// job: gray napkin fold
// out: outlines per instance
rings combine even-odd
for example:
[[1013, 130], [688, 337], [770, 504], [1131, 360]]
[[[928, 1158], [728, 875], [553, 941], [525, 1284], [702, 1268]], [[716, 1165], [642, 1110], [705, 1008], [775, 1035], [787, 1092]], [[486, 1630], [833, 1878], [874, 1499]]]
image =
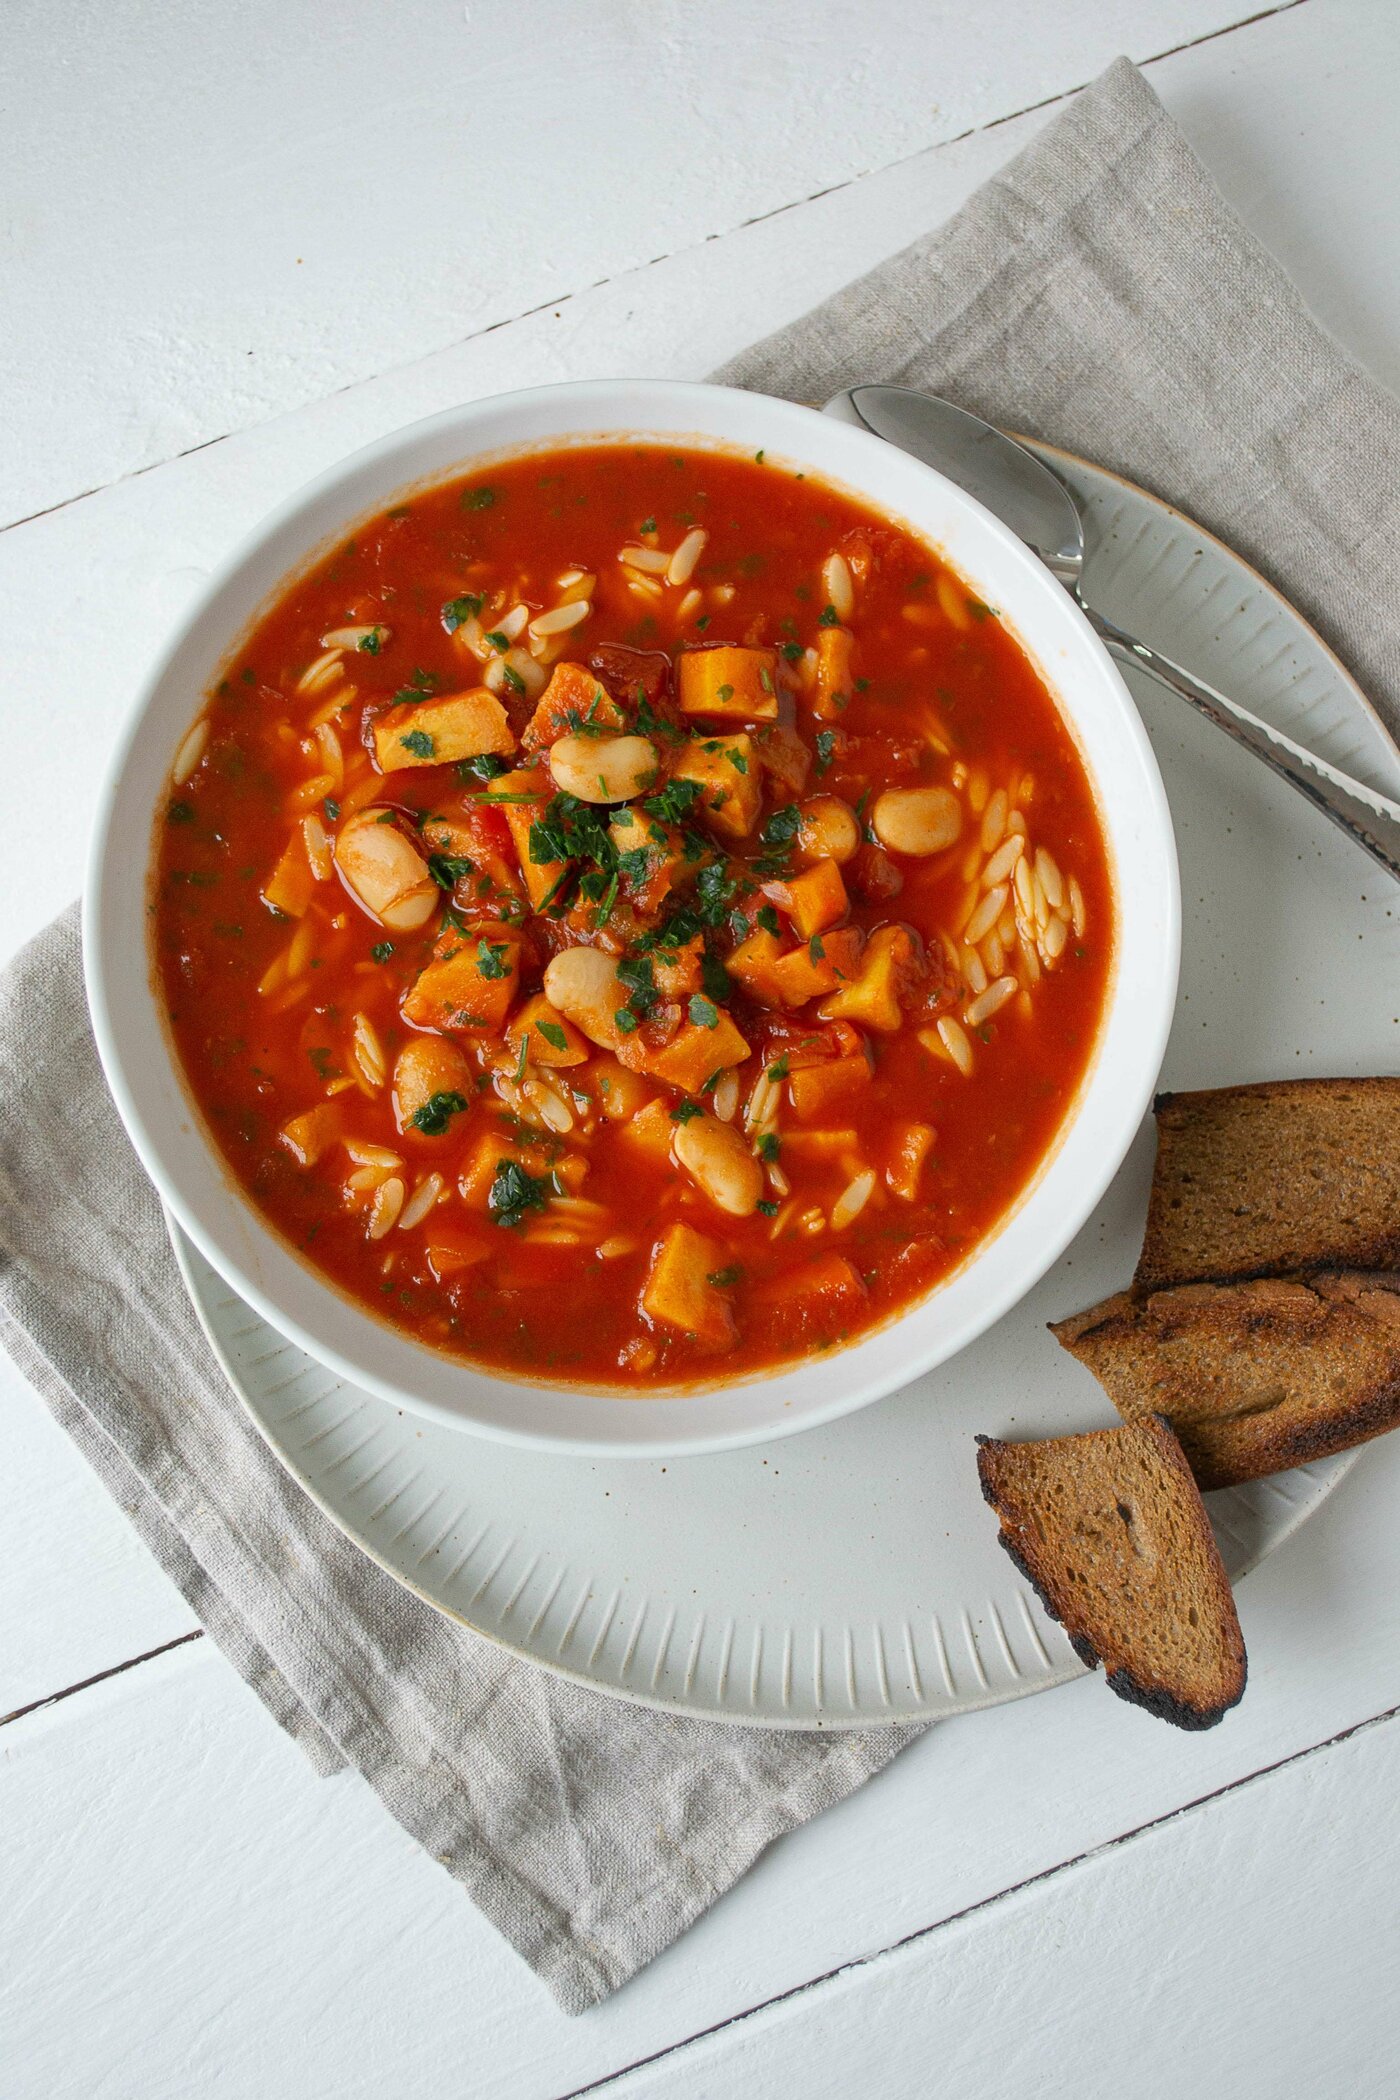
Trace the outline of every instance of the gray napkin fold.
[[[357, 1767], [404, 1826], [446, 1866], [571, 2013], [598, 2002], [686, 1929], [773, 1839], [856, 1789], [917, 1731], [826, 1736], [749, 1730], [648, 1712], [550, 1677], [443, 1619], [353, 1549], [283, 1473], [221, 1378], [184, 1295], [156, 1201], [121, 1130], [96, 1062], [80, 987], [76, 915], [72, 910], [27, 948], [0, 983], [0, 1336], [220, 1646], [321, 1772]], [[717, 375], [729, 382], [818, 401], [858, 378], [929, 384], [1000, 421], [1074, 447], [1155, 488], [1231, 540], [1289, 593], [1393, 711], [1400, 700], [1400, 623], [1386, 617], [1400, 550], [1400, 410], [1314, 324], [1279, 270], [1236, 221], [1137, 72], [1120, 60], [949, 223]]]

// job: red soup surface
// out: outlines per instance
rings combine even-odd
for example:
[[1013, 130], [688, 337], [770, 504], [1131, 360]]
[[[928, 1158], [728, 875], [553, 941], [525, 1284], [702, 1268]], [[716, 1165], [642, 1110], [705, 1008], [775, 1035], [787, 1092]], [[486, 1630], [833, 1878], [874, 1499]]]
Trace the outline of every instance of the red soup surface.
[[919, 1298], [966, 1259], [1036, 1178], [1085, 1073], [1103, 1007], [1114, 929], [1105, 842], [1081, 759], [1044, 685], [999, 621], [922, 542], [844, 495], [780, 466], [711, 451], [601, 445], [533, 454], [393, 507], [287, 589], [251, 634], [184, 744], [158, 825], [153, 924], [159, 982], [188, 1084], [231, 1170], [263, 1217], [345, 1294], [426, 1344], [506, 1373], [632, 1389], [736, 1377], [849, 1342]]

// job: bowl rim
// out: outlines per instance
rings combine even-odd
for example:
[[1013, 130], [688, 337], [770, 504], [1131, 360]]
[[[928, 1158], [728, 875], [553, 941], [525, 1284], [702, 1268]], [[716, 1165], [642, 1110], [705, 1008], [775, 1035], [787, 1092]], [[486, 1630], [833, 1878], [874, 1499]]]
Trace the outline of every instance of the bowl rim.
[[[1104, 1093], [1105, 1043], [1122, 1010], [1123, 875], [1112, 826], [1072, 703], [1011, 616], [1009, 629], [1037, 667], [1080, 749], [1099, 803], [1118, 905], [1117, 947], [1093, 1056], [1036, 1175], [961, 1265], [923, 1297], [820, 1362], [846, 1365], [850, 1374], [824, 1399], [727, 1425], [663, 1428], [667, 1418], [802, 1380], [811, 1359], [671, 1393], [610, 1391], [510, 1378], [426, 1347], [376, 1317], [299, 1257], [238, 1186], [206, 1130], [160, 1015], [147, 968], [134, 1004], [146, 1002], [175, 1084], [189, 1106], [211, 1172], [251, 1227], [339, 1316], [423, 1362], [449, 1367], [465, 1385], [495, 1389], [524, 1420], [536, 1398], [610, 1416], [608, 1430], [531, 1427], [445, 1404], [366, 1364], [269, 1294], [182, 1187], [142, 1106], [125, 1057], [132, 986], [113, 975], [112, 930], [130, 892], [110, 879], [120, 794], [182, 654], [202, 643], [221, 600], [279, 537], [300, 526], [303, 553], [233, 629], [216, 633], [213, 663], [225, 662], [275, 594], [357, 521], [404, 492], [469, 473], [480, 463], [553, 444], [654, 436], [691, 437], [720, 451], [741, 449], [742, 440], [716, 426], [741, 403], [775, 426], [767, 442], [778, 459], [813, 453], [812, 474], [893, 515], [897, 507], [863, 483], [858, 462], [888, 461], [895, 448], [805, 406], [744, 390], [694, 382], [614, 379], [520, 389], [452, 407], [386, 433], [329, 466], [264, 515], [211, 572], [134, 694], [103, 778], [88, 858], [82, 913], [84, 972], [98, 1053], [122, 1121], [163, 1203], [209, 1262], [264, 1318], [339, 1378], [442, 1424], [519, 1446], [592, 1456], [659, 1458], [737, 1448], [816, 1428], [899, 1389], [969, 1346], [1035, 1286], [1092, 1213], [1118, 1169], [1152, 1097], [1175, 1008], [1181, 941], [1179, 873], [1169, 806], [1147, 734], [1123, 679], [1077, 604], [1000, 520], [930, 467], [896, 452], [904, 480], [928, 485], [1017, 567], [1098, 672], [1140, 787], [1139, 835], [1155, 853], [1161, 940], [1158, 967], [1134, 1013], [1140, 1063], [1129, 1084]], [[1041, 1229], [1038, 1245], [944, 1338], [905, 1348], [899, 1366], [856, 1375], [859, 1354], [902, 1328], [985, 1262], [1050, 1183], [1092, 1099], [1105, 1120], [1099, 1162]], [[360, 508], [350, 500], [354, 483], [450, 433], [459, 433], [455, 451], [426, 475], [407, 472]], [[579, 404], [578, 420], [538, 438], [494, 443], [472, 425], [570, 402]], [[138, 877], [143, 920], [153, 811], [148, 809]], [[340, 513], [331, 529], [317, 532], [309, 520], [327, 502]], [[855, 472], [821, 461], [822, 450], [855, 454]], [[640, 1427], [639, 1406], [653, 1434], [623, 1434], [624, 1422]], [[932, 531], [902, 520], [934, 546]]]

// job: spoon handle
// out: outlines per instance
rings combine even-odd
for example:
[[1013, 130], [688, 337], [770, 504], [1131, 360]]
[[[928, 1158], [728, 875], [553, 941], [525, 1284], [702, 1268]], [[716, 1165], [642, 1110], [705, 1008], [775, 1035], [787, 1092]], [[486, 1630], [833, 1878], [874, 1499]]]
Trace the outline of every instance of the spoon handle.
[[1190, 673], [1130, 635], [1080, 599], [1082, 608], [1111, 654], [1127, 665], [1136, 665], [1188, 703], [1271, 768], [1342, 829], [1394, 879], [1400, 882], [1400, 803], [1352, 779]]

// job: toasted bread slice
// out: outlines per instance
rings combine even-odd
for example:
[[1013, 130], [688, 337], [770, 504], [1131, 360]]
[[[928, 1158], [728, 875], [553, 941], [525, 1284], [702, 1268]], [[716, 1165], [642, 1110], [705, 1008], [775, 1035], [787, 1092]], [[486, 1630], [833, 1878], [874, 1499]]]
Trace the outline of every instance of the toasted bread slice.
[[1400, 1266], [1400, 1077], [1287, 1081], [1159, 1097], [1156, 1104], [1159, 1144], [1143, 1248], [1133, 1284], [1139, 1294], [1195, 1281], [1226, 1281], [1319, 1268], [1370, 1270]]
[[1125, 1421], [1137, 1422], [1159, 1413], [1169, 1421], [1203, 1490], [1228, 1486], [1317, 1460], [1379, 1435], [1400, 1423], [1400, 1276], [1323, 1272], [1304, 1282], [1272, 1278], [1227, 1285], [1191, 1284], [1138, 1299], [1123, 1293], [1051, 1327], [1064, 1347], [1095, 1374]]
[[1062, 1623], [1078, 1655], [1090, 1668], [1101, 1661], [1116, 1694], [1185, 1729], [1213, 1727], [1244, 1694], [1247, 1660], [1230, 1587], [1195, 1480], [1171, 1428], [1155, 1417], [1120, 1428], [1043, 1441], [1008, 1442], [978, 1437], [981, 1490], [1001, 1521], [1001, 1543], [1034, 1586], [1048, 1610]]

